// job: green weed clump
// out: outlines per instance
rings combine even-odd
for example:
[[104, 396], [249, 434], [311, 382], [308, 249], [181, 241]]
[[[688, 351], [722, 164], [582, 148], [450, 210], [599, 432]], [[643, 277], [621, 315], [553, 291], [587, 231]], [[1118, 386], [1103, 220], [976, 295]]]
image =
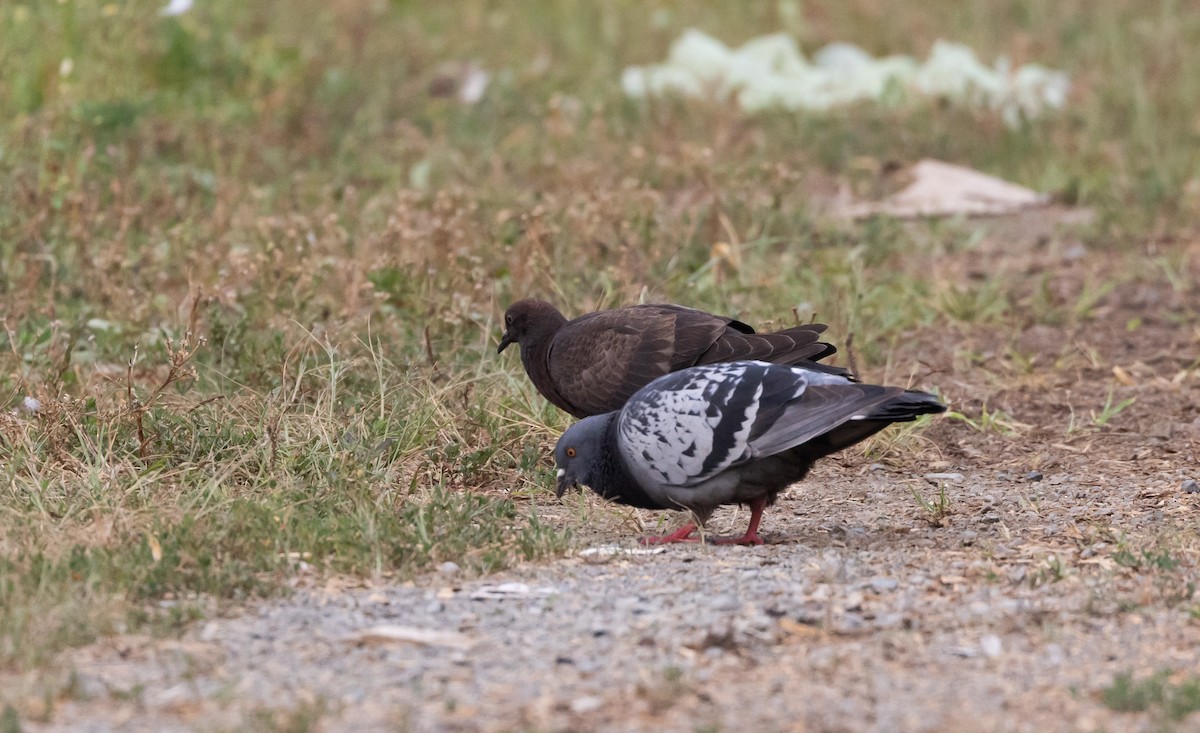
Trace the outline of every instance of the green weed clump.
[[1152, 712], [1171, 721], [1179, 721], [1196, 711], [1200, 711], [1200, 679], [1193, 676], [1178, 679], [1169, 671], [1163, 671], [1138, 680], [1128, 673], [1117, 674], [1111, 686], [1102, 691], [1102, 699], [1105, 705], [1111, 709], [1123, 712]]

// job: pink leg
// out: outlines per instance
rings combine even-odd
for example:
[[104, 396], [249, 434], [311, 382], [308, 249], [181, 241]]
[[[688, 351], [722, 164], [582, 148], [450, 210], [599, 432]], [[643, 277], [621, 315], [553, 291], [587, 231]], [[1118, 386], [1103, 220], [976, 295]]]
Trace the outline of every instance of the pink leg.
[[713, 540], [714, 544], [760, 545], [765, 543], [757, 533], [762, 514], [767, 504], [767, 500], [764, 496], [755, 499], [749, 504], [752, 511], [749, 527], [743, 536], [736, 538], [724, 538]]
[[642, 538], [640, 542], [645, 545], [652, 545], [665, 544], [679, 542], [694, 542], [699, 540], [690, 536], [698, 527], [693, 523], [687, 523], [676, 531], [667, 535], [659, 536], [650, 536]]

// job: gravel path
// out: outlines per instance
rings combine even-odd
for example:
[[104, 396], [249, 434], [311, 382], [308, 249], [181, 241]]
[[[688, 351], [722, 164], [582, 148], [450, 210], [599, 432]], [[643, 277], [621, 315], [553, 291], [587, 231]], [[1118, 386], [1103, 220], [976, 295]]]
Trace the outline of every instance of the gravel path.
[[[1033, 485], [998, 481], [993, 474], [966, 474], [951, 485], [954, 514], [931, 523], [908, 493], [915, 480], [883, 476], [837, 477], [835, 466], [805, 490], [794, 489], [766, 514], [764, 548], [675, 546], [649, 554], [635, 546], [626, 513], [588, 500], [598, 537], [623, 540], [621, 553], [580, 555], [470, 581], [439, 572], [402, 586], [347, 587], [345, 581], [302, 583], [293, 596], [199, 624], [176, 641], [121, 637], [70, 654], [77, 693], [57, 705], [49, 723], [30, 724], [26, 730], [216, 730], [315, 721], [318, 730], [573, 730], [940, 731], [1153, 730], [1157, 722], [1147, 714], [1114, 713], [1098, 697], [1118, 673], [1148, 674], [1159, 669], [1200, 670], [1200, 629], [1186, 583], [1196, 581], [1195, 566], [1165, 574], [1131, 572], [1111, 560], [1111, 547], [1089, 535], [1105, 520], [1135, 534], [1141, 528], [1194, 526], [1196, 495], [1174, 490], [1175, 477], [1140, 477], [1141, 487], [1099, 485], [1062, 474]], [[368, 632], [382, 624], [443, 633], [425, 644], [383, 639]], [[716, 518], [718, 532], [739, 529], [748, 515], [729, 511]]]

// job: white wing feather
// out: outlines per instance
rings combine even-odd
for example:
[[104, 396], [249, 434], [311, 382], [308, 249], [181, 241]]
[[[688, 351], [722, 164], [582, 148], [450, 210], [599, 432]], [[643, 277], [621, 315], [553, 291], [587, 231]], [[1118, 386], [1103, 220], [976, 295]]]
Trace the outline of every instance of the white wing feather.
[[[621, 448], [628, 465], [640, 478], [659, 485], [682, 486], [698, 484], [746, 457], [749, 449], [749, 437], [758, 414], [763, 386], [762, 381], [747, 373], [768, 366], [756, 361], [694, 368], [685, 375], [666, 375], [633, 397], [620, 414], [618, 426]], [[804, 390], [801, 383], [796, 394]]]

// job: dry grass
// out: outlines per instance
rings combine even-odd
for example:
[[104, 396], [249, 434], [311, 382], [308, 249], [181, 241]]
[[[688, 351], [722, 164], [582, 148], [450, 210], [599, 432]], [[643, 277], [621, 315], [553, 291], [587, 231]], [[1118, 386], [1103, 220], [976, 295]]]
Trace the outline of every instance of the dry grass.
[[[573, 522], [548, 526], [535, 509], [549, 485], [547, 449], [567, 422], [534, 393], [511, 358], [496, 359], [497, 316], [512, 298], [539, 293], [577, 312], [643, 299], [680, 301], [771, 326], [815, 313], [839, 343], [853, 333], [856, 356], [868, 378], [939, 387], [979, 435], [961, 440], [962, 423], [899, 432], [874, 443], [872, 458], [898, 462], [986, 453], [1005, 460], [1077, 410], [1089, 436], [1155, 402], [1126, 403], [1131, 389], [1053, 401], [1054, 421], [1037, 417], [1038, 395], [1089, 369], [1110, 369], [1117, 335], [1096, 343], [1090, 330], [1117, 318], [1131, 339], [1194, 328], [1200, 267], [1197, 121], [1200, 15], [1188, 7], [1135, 3], [927, 3], [898, 13], [871, 2], [810, 3], [796, 26], [779, 2], [746, 10], [691, 4], [460, 3], [208, 2], [176, 21], [155, 16], [156, 4], [77, 1], [0, 6], [0, 318], [0, 465], [0, 667], [27, 664], [108, 631], [143, 626], [170, 632], [214, 602], [283, 590], [300, 561], [334, 573], [409, 574], [449, 558], [478, 572], [563, 550]], [[663, 101], [640, 107], [621, 98], [616, 80], [623, 65], [659, 60], [680, 29], [695, 23], [732, 42], [785, 27], [810, 50], [829, 40], [853, 39], [873, 51], [923, 54], [937, 36], [965, 41], [987, 59], [1002, 53], [1071, 70], [1077, 83], [1070, 110], [1013, 131], [990, 115], [933, 107], [747, 117], [725, 106]], [[1021, 181], [1095, 214], [1081, 225], [1047, 226], [1034, 247], [1014, 249], [1006, 223], [836, 224], [819, 216], [820, 202], [842, 187], [878, 190], [889, 163], [944, 157]], [[472, 108], [432, 94], [448, 62], [467, 59], [498, 73], [486, 99]], [[1173, 367], [1195, 380], [1196, 352]], [[1091, 254], [1078, 262], [1063, 255], [1078, 244]]]

